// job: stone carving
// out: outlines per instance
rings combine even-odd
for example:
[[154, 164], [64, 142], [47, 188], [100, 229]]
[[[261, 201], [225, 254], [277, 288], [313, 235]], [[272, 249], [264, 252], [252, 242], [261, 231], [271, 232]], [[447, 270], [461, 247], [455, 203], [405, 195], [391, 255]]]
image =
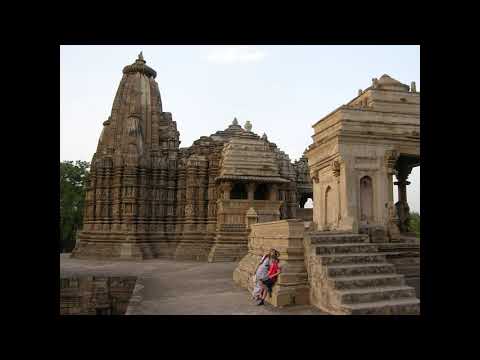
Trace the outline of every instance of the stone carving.
[[387, 150], [385, 153], [385, 165], [387, 169], [387, 174], [390, 175], [397, 175], [398, 172], [395, 168], [397, 160], [399, 156], [399, 155], [398, 151], [394, 150]]
[[[202, 136], [188, 148], [179, 148], [179, 133], [171, 113], [163, 111], [155, 71], [148, 66], [141, 52], [134, 63], [125, 67], [110, 115], [104, 125], [96, 151], [92, 158], [91, 183], [87, 193], [83, 229], [78, 236], [78, 245], [73, 253], [73, 257], [115, 257], [146, 258], [158, 256], [209, 260], [214, 261], [220, 257], [238, 259], [246, 253], [247, 235], [244, 222], [247, 210], [252, 207], [263, 221], [279, 219], [281, 206], [282, 218], [295, 217], [295, 208], [299, 206], [297, 191], [312, 192], [306, 159], [292, 164], [287, 154], [279, 150], [276, 144], [269, 142], [266, 134], [261, 137], [253, 132], [250, 121], [245, 122], [245, 131], [234, 117], [230, 126], [209, 136]], [[245, 199], [230, 199], [236, 184], [253, 183], [258, 191], [250, 189], [250, 199], [245, 188]], [[221, 229], [235, 224], [230, 235], [223, 234]], [[132, 249], [127, 257], [121, 250], [126, 244]], [[108, 226], [114, 219], [114, 232], [108, 234]], [[276, 200], [280, 192], [285, 200]], [[223, 242], [230, 244], [222, 251]]]
[[410, 91], [415, 93], [416, 91], [416, 84], [413, 80], [411, 83], [410, 89], [412, 90]]
[[[317, 200], [313, 210], [313, 222], [318, 229], [322, 229], [325, 222], [325, 214], [330, 214], [330, 206], [325, 204], [332, 198], [325, 196], [325, 188], [330, 185], [337, 192], [336, 203], [340, 209], [339, 213], [338, 230], [356, 233], [366, 227], [380, 229], [374, 233], [368, 233], [378, 241], [382, 234], [389, 235], [395, 232], [395, 223], [397, 217], [401, 233], [408, 230], [408, 205], [406, 187], [409, 183], [405, 180], [413, 167], [420, 165], [420, 107], [418, 95], [411, 92], [409, 86], [385, 74], [378, 79], [373, 77], [372, 86], [363, 91], [360, 99], [355, 97], [344, 107], [339, 108], [318, 121], [315, 125], [314, 144], [310, 145], [306, 154], [314, 187], [321, 194], [314, 196]], [[398, 185], [399, 201], [396, 207], [396, 214], [392, 214], [394, 184]], [[344, 158], [344, 164], [341, 168], [345, 173], [338, 173], [338, 165], [330, 159]], [[356, 111], [364, 99], [368, 99], [367, 106], [362, 107], [361, 111]], [[333, 184], [330, 170], [337, 178]], [[393, 183], [392, 175], [396, 175], [398, 182]], [[404, 122], [405, 114], [408, 114], [409, 122]], [[381, 121], [377, 116], [381, 112]], [[374, 124], [372, 118], [378, 119]]]
[[338, 177], [340, 174], [340, 161], [337, 159], [332, 161], [331, 166], [332, 172], [335, 177]]

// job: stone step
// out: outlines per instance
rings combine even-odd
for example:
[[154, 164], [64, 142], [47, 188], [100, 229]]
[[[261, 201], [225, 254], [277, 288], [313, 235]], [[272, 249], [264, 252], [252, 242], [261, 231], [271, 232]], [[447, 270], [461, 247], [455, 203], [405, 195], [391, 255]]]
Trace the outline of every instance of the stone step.
[[349, 304], [343, 305], [342, 308], [349, 313], [353, 315], [420, 315], [420, 300], [416, 298], [412, 297], [413, 298], [398, 299], [374, 302], [367, 303]]
[[371, 244], [364, 244], [346, 243], [344, 244], [329, 244], [315, 245], [316, 250], [316, 254], [321, 255], [325, 254], [358, 253], [373, 253], [378, 252], [378, 246]]
[[334, 277], [328, 279], [329, 284], [337, 290], [351, 289], [356, 288], [378, 287], [391, 286], [401, 286], [405, 285], [404, 275], [394, 274], [381, 274], [379, 275], [362, 275], [356, 276]]
[[310, 240], [312, 245], [315, 244], [338, 243], [336, 244], [347, 243], [368, 243], [369, 239], [368, 235], [354, 234], [335, 234], [337, 235], [329, 234], [331, 235], [322, 234], [310, 233]]
[[323, 265], [355, 264], [380, 263], [386, 262], [385, 255], [376, 253], [358, 253], [354, 254], [337, 254], [319, 255], [320, 263]]
[[367, 274], [390, 274], [395, 273], [395, 266], [391, 264], [383, 262], [383, 263], [354, 264], [338, 265], [331, 265], [327, 266], [327, 273], [329, 277], [342, 276], [369, 275]]
[[367, 303], [397, 299], [408, 298], [415, 298], [415, 289], [409, 286], [388, 286], [384, 287], [362, 288], [344, 290], [336, 291], [335, 295], [340, 303], [345, 304]]

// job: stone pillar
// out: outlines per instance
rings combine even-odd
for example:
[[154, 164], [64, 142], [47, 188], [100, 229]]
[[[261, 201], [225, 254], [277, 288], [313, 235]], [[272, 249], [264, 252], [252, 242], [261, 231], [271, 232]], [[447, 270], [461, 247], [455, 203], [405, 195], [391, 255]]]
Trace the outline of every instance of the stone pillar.
[[246, 219], [245, 224], [246, 222], [246, 228], [249, 229], [251, 225], [258, 223], [259, 216], [253, 207], [251, 207], [246, 213]]
[[408, 178], [406, 177], [398, 177], [398, 181], [394, 183], [396, 184], [394, 185], [398, 185], [398, 201], [402, 203], [408, 203], [407, 198], [406, 186], [410, 184], [410, 182], [406, 180]]
[[248, 196], [248, 200], [254, 200], [254, 195], [256, 187], [256, 184], [254, 183], [249, 183], [247, 184]]
[[217, 196], [216, 192], [215, 179], [218, 173], [217, 160], [214, 156], [210, 160], [209, 168], [208, 187], [208, 214], [207, 227], [207, 231], [213, 233], [215, 232], [216, 224], [216, 206]]
[[336, 181], [337, 202], [337, 219], [336, 224], [337, 222], [337, 228], [340, 224], [341, 216], [341, 202], [340, 189], [341, 191], [340, 184], [340, 160], [334, 160], [331, 165], [333, 176], [335, 177]]
[[409, 208], [407, 198], [406, 186], [410, 184], [410, 183], [407, 179], [412, 169], [409, 165], [404, 162], [400, 162], [397, 168], [398, 172], [397, 177], [398, 181], [393, 184], [398, 185], [398, 201], [396, 204], [396, 209], [398, 214], [399, 220], [399, 227], [401, 232], [404, 233], [408, 232], [409, 222]]
[[388, 237], [391, 240], [396, 237], [397, 237], [399, 233], [397, 211], [396, 213], [393, 197], [393, 175], [397, 175], [397, 171], [395, 168], [399, 155], [396, 150], [388, 150], [385, 154], [385, 165], [386, 183], [387, 189], [386, 218], [386, 225]]
[[223, 194], [223, 199], [226, 200], [230, 200], [230, 193], [233, 187], [231, 182], [224, 182], [222, 186]]
[[356, 233], [358, 232], [357, 199], [357, 188], [356, 175], [352, 165], [346, 162], [354, 160], [342, 159], [340, 163], [339, 182], [340, 186], [341, 218], [339, 225], [339, 230], [350, 231]]
[[318, 173], [312, 172], [310, 176], [312, 180], [312, 188], [313, 194], [312, 198], [313, 202], [312, 219], [313, 226], [315, 230], [319, 230], [321, 227], [321, 195], [319, 183]]
[[277, 201], [278, 199], [278, 185], [276, 184], [272, 184], [270, 187], [269, 196], [269, 200], [272, 201]]

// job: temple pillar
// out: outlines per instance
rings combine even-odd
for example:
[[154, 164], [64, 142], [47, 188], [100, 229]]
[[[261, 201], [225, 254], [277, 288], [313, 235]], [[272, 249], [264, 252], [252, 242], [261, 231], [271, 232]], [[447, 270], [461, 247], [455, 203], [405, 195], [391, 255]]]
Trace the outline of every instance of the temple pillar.
[[410, 173], [411, 173], [412, 167], [408, 166], [404, 161], [401, 161], [397, 167], [397, 180], [394, 184], [398, 186], [398, 201], [395, 205], [399, 219], [399, 227], [401, 232], [404, 233], [408, 232], [409, 224], [409, 208], [407, 198], [407, 194], [406, 187], [411, 183], [407, 179]]
[[247, 184], [248, 196], [248, 200], [254, 200], [254, 195], [256, 188], [256, 184], [254, 183], [249, 183]]
[[341, 210], [340, 181], [340, 160], [336, 160], [332, 161], [331, 167], [333, 175], [336, 181], [335, 181], [337, 196], [337, 215], [336, 224], [337, 228], [340, 224], [341, 216]]
[[385, 165], [386, 183], [387, 197], [386, 210], [385, 223], [389, 239], [391, 240], [396, 237], [397, 237], [399, 233], [397, 212], [396, 212], [394, 204], [393, 190], [393, 175], [397, 175], [398, 173], [395, 167], [397, 161], [399, 156], [398, 152], [395, 150], [387, 150], [385, 156]]
[[232, 183], [230, 182], [223, 182], [222, 186], [223, 194], [223, 199], [226, 200], [230, 200], [230, 193], [233, 187]]
[[278, 199], [278, 185], [276, 184], [272, 184], [270, 187], [269, 196], [269, 200], [272, 201], [277, 201]]
[[356, 175], [352, 165], [353, 159], [343, 159], [340, 163], [340, 168], [339, 177], [337, 181], [340, 187], [340, 194], [341, 212], [339, 224], [339, 230], [350, 231], [356, 233], [358, 232], [358, 228], [357, 203], [358, 203], [357, 196], [357, 188]]

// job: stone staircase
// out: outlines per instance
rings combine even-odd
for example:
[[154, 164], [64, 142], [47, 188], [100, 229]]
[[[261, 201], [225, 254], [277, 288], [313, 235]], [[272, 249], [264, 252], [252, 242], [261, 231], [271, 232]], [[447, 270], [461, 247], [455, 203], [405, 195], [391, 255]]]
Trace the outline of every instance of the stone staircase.
[[405, 285], [404, 276], [397, 273], [394, 265], [387, 262], [384, 254], [380, 252], [377, 245], [370, 243], [368, 235], [341, 233], [319, 232], [308, 233], [305, 239], [308, 253], [306, 259], [311, 289], [310, 299], [312, 304], [332, 314], [373, 315], [374, 314], [393, 315], [420, 314], [420, 300], [415, 297], [415, 288]]
[[248, 252], [248, 233], [244, 224], [223, 224], [221, 228], [217, 232], [214, 243], [210, 251], [208, 258], [208, 262], [229, 262], [241, 260]]

